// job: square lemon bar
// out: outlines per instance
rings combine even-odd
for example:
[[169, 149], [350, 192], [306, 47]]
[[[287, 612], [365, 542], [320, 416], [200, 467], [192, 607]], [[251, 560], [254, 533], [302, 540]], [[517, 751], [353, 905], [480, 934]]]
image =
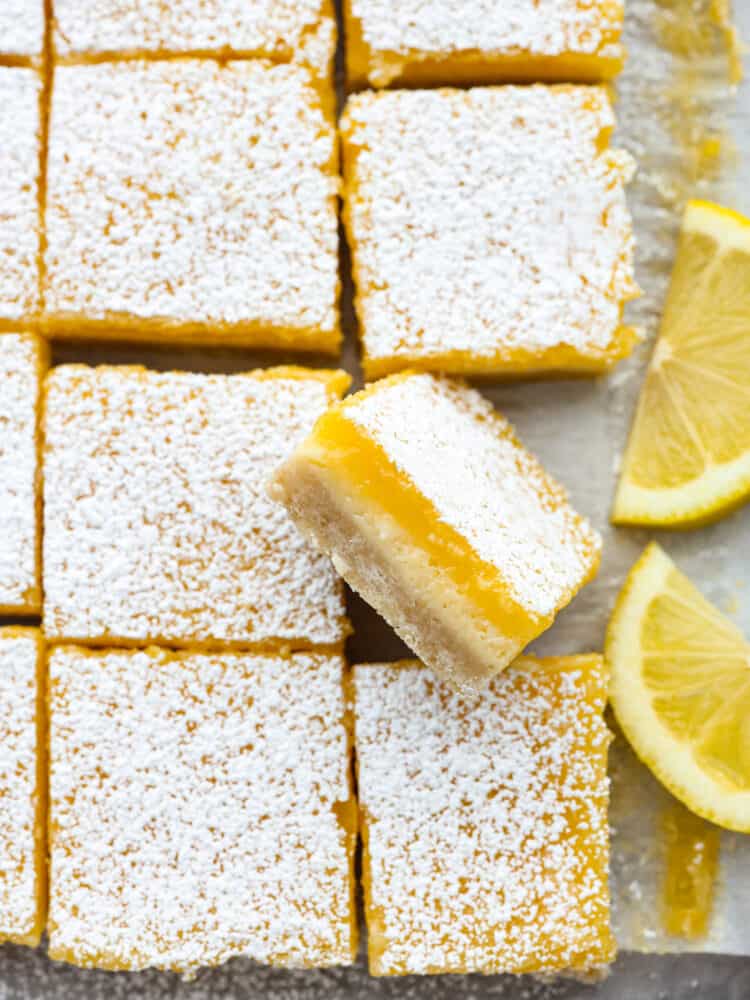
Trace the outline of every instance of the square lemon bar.
[[40, 239], [40, 177], [41, 155], [40, 107], [42, 89], [41, 77], [35, 69], [0, 65], [0, 329], [15, 329], [21, 321], [37, 318], [40, 301], [39, 274]]
[[53, 367], [46, 383], [44, 477], [44, 627], [51, 640], [116, 645], [162, 644], [175, 646], [280, 648], [339, 645], [348, 633], [341, 585], [329, 561], [301, 538], [288, 515], [267, 496], [267, 479], [310, 431], [315, 421], [349, 384], [347, 374], [285, 367], [232, 376], [148, 371], [139, 367]]
[[480, 394], [460, 383], [424, 374], [406, 374], [385, 379], [333, 406], [275, 476], [271, 493], [285, 504], [297, 526], [331, 557], [340, 574], [387, 620], [423, 661], [456, 686], [478, 687], [509, 664], [531, 640], [538, 636], [598, 569], [601, 543], [597, 534], [570, 506], [564, 491], [516, 439], [510, 426]]
[[407, 367], [496, 377], [548, 374], [592, 374], [607, 370], [632, 349], [636, 335], [622, 323], [623, 304], [638, 293], [633, 278], [633, 235], [624, 190], [633, 166], [628, 154], [608, 148], [615, 117], [605, 87], [543, 86], [367, 93], [350, 97], [342, 122], [344, 162], [344, 217], [351, 249], [365, 373], [370, 379]]
[[419, 85], [536, 81], [597, 81], [615, 76], [623, 66], [624, 50], [620, 42], [624, 13], [622, 0], [466, 0], [460, 4], [449, 0], [344, 0], [348, 84], [354, 87], [384, 87], [390, 84]]
[[53, 42], [56, 58], [61, 61], [127, 57], [136, 55], [165, 56], [176, 54], [265, 57], [281, 62], [299, 61], [311, 66], [325, 78], [331, 74], [336, 41], [336, 26], [332, 0], [176, 0], [166, 3], [162, 0], [54, 0]]
[[33, 63], [41, 60], [44, 45], [45, 23], [45, 15], [44, 0], [3, 0], [0, 4], [0, 63], [13, 65]]
[[32, 334], [0, 333], [0, 614], [38, 614], [41, 607], [40, 555], [41, 535], [40, 421], [42, 382], [48, 359], [46, 343]]
[[355, 957], [357, 938], [354, 906], [353, 861], [357, 821], [351, 783], [350, 740], [344, 694], [344, 660], [331, 654], [207, 654], [160, 651], [89, 650], [63, 645], [50, 653], [50, 878], [49, 949], [51, 957], [84, 967], [129, 970], [156, 967], [186, 973], [242, 955], [273, 965], [302, 967], [350, 964]]
[[46, 215], [45, 325], [51, 336], [231, 344], [335, 353], [339, 346], [336, 134], [319, 86], [305, 67], [257, 61], [176, 60], [61, 66], [55, 71], [50, 126]]
[[609, 920], [608, 859], [609, 855], [607, 753], [610, 737], [603, 719], [608, 686], [602, 658], [594, 655], [545, 660], [521, 659], [479, 695], [460, 695], [438, 681], [417, 662], [363, 665], [354, 668], [355, 739], [370, 973], [377, 975], [448, 973], [561, 973], [584, 977], [600, 976], [616, 953]]
[[0, 747], [0, 940], [34, 946], [38, 944], [45, 925], [46, 911], [46, 845], [45, 841], [46, 783], [44, 690], [44, 652], [41, 634], [37, 629], [8, 627], [0, 629]]

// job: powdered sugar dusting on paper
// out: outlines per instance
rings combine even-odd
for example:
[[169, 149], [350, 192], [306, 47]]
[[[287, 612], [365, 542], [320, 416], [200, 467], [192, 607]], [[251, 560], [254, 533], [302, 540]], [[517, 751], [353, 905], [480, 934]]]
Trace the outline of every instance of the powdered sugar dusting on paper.
[[47, 209], [46, 308], [49, 313], [103, 321], [111, 314], [133, 320], [161, 320], [177, 324], [217, 323], [216, 338], [221, 339], [221, 324], [262, 324], [299, 331], [300, 341], [337, 330], [338, 258], [334, 129], [326, 119], [309, 72], [302, 67], [254, 61], [219, 63], [209, 59], [58, 67], [52, 98]]
[[570, 508], [563, 489], [548, 477], [536, 460], [513, 439], [509, 424], [475, 391], [456, 383], [426, 375], [415, 375], [383, 383], [375, 391], [347, 402], [342, 413], [364, 429], [424, 496], [433, 504], [439, 517], [466, 537], [479, 557], [497, 568], [515, 597], [529, 613], [546, 616], [554, 613], [581, 585], [592, 566], [601, 545], [597, 534]]
[[99, 640], [111, 637], [136, 641], [315, 644], [340, 642], [346, 634], [342, 588], [328, 560], [305, 543], [282, 508], [269, 499], [265, 487], [272, 472], [306, 436], [331, 399], [324, 378], [286, 376], [283, 369], [233, 376], [149, 372], [133, 368], [65, 366], [53, 369], [48, 379], [45, 433], [44, 629], [56, 638]]
[[600, 357], [611, 346], [620, 325], [621, 303], [635, 292], [632, 267], [633, 239], [623, 186], [633, 169], [625, 153], [598, 149], [598, 140], [615, 122], [604, 88], [531, 86], [360, 94], [350, 99], [343, 124], [350, 174], [347, 204], [357, 278], [358, 309], [366, 352], [373, 359], [464, 351], [480, 357], [515, 350], [538, 352], [564, 344], [592, 357]]
[[574, 52], [593, 54], [610, 47], [622, 28], [623, 13], [621, 5], [610, 0], [501, 0], [460, 0], [399, 0], [398, 4], [383, 0], [351, 0], [352, 16], [358, 19], [365, 42], [374, 50], [398, 53], [418, 52], [432, 54], [444, 54], [466, 50], [507, 54], [526, 53], [542, 56]]
[[53, 955], [84, 964], [99, 960], [130, 968], [169, 967], [185, 972], [241, 954], [288, 966], [343, 964], [352, 961], [350, 878], [351, 841], [335, 816], [335, 806], [350, 799], [348, 736], [344, 722], [343, 661], [340, 657], [298, 654], [289, 658], [243, 654], [177, 656], [155, 651], [86, 653], [73, 647], [60, 647], [51, 653], [50, 781], [52, 828], [51, 861], [50, 946]]
[[32, 933], [37, 921], [36, 892], [35, 838], [37, 782], [36, 678], [38, 647], [34, 633], [11, 629], [0, 629], [0, 702], [2, 709], [0, 720], [0, 870], [0, 942], [6, 938], [22, 938]]
[[[0, 320], [17, 320], [31, 316], [37, 311], [39, 303], [38, 274], [39, 234], [38, 201], [38, 185], [40, 165], [40, 141], [39, 106], [41, 79], [35, 69], [0, 67]], [[0, 29], [0, 52], [2, 48], [2, 29]]]
[[34, 336], [8, 333], [0, 336], [0, 606], [23, 608], [28, 605], [29, 595], [38, 586], [37, 573], [37, 422], [41, 389], [39, 377], [40, 345]]
[[479, 696], [458, 695], [419, 666], [378, 664], [354, 667], [355, 729], [360, 807], [364, 810], [371, 889], [368, 911], [370, 947], [383, 948], [382, 972], [591, 970], [607, 963], [614, 949], [609, 935], [606, 875], [608, 851], [606, 753], [609, 737], [602, 715], [606, 697], [606, 681], [600, 657], [518, 664], [498, 678]]
[[244, 52], [280, 58], [290, 58], [304, 48], [307, 35], [318, 31], [322, 21], [333, 22], [322, 0], [172, 0], [167, 4], [158, 0], [55, 0], [55, 48], [60, 55], [111, 52], [178, 52], [205, 50]]

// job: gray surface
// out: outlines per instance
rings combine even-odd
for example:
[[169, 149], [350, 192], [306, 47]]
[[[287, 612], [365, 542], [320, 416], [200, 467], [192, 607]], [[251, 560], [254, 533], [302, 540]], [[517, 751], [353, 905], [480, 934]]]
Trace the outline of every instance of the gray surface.
[[[630, 194], [639, 238], [638, 277], [646, 295], [630, 311], [633, 321], [643, 326], [648, 337], [641, 348], [608, 380], [501, 386], [486, 392], [515, 421], [522, 437], [569, 487], [576, 502], [605, 534], [606, 554], [600, 579], [587, 589], [536, 647], [543, 652], [570, 652], [601, 648], [605, 622], [625, 572], [646, 542], [645, 533], [615, 531], [606, 525], [616, 468], [654, 332], [672, 260], [681, 200], [693, 192], [718, 199], [750, 214], [750, 169], [741, 158], [750, 151], [750, 83], [734, 96], [723, 83], [722, 63], [705, 56], [676, 62], [660, 48], [655, 24], [673, 8], [684, 11], [709, 0], [629, 0], [627, 35], [631, 61], [618, 84], [620, 128], [617, 141], [636, 155], [642, 167]], [[40, 952], [8, 946], [0, 948], [0, 1000], [89, 1000], [127, 998], [198, 1000], [257, 998], [273, 1000], [349, 1000], [373, 997], [424, 1000], [491, 998], [525, 1000], [750, 1000], [750, 959], [703, 955], [655, 956], [622, 954], [607, 982], [594, 987], [502, 977], [445, 977], [374, 980], [367, 976], [362, 959], [355, 969], [324, 972], [290, 973], [255, 967], [239, 960], [202, 974], [189, 985], [166, 973], [113, 974], [75, 970], [50, 961]], [[712, 528], [659, 539], [685, 570], [750, 633], [750, 579], [740, 557], [750, 535], [750, 508]], [[236, 351], [159, 351], [114, 346], [90, 348], [56, 346], [54, 361], [76, 360], [145, 363], [162, 368], [175, 367], [234, 372], [277, 359]], [[693, 186], [687, 150], [672, 131], [678, 106], [689, 128], [728, 128], [738, 149], [717, 178]], [[403, 654], [402, 644], [370, 610], [353, 598], [350, 609], [357, 631], [349, 647], [352, 659], [388, 659]], [[670, 92], [689, 64], [706, 102], [678, 104]], [[750, 0], [735, 0], [737, 19], [745, 37], [750, 38]], [[349, 333], [345, 357], [351, 370], [356, 370], [349, 295], [344, 303]], [[733, 888], [739, 902], [750, 897], [750, 883]], [[649, 795], [650, 782], [643, 779], [640, 794]]]

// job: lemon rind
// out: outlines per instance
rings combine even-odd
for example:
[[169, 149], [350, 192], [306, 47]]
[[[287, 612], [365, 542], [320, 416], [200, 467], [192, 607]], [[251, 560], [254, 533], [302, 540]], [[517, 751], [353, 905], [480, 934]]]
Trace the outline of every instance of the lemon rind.
[[[750, 451], [729, 462], [711, 467], [698, 477], [678, 487], [657, 489], [642, 487], [629, 480], [625, 471], [619, 482], [611, 520], [616, 525], [641, 525], [680, 529], [697, 527], [722, 518], [750, 498]], [[623, 469], [627, 470], [627, 454]]]
[[682, 224], [682, 232], [703, 234], [710, 237], [717, 243], [720, 254], [732, 249], [737, 249], [750, 253], [750, 219], [736, 211], [714, 203], [700, 200], [691, 200], [686, 207]]
[[741, 833], [750, 833], [750, 792], [727, 792], [695, 762], [690, 744], [678, 742], [665, 728], [651, 705], [651, 695], [642, 682], [640, 672], [636, 667], [641, 663], [640, 628], [646, 609], [653, 598], [664, 590], [665, 581], [674, 568], [673, 563], [656, 543], [651, 543], [631, 571], [616, 604], [607, 631], [605, 655], [611, 671], [610, 700], [619, 724], [636, 754], [666, 788], [696, 814], [724, 828]]

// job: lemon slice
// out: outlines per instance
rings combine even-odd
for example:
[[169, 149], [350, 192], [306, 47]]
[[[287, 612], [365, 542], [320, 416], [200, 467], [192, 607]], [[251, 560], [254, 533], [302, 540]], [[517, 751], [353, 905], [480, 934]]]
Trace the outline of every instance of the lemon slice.
[[620, 596], [608, 628], [606, 654], [611, 669], [611, 700], [617, 720], [638, 756], [677, 798], [700, 816], [734, 831], [750, 832], [750, 646], [740, 631], [705, 599], [656, 544], [650, 544], [632, 570]]
[[646, 377], [624, 461], [613, 513], [614, 523], [690, 527], [716, 519], [750, 497], [750, 220], [728, 210], [705, 202], [693, 201], [687, 207], [676, 261], [659, 336]]

